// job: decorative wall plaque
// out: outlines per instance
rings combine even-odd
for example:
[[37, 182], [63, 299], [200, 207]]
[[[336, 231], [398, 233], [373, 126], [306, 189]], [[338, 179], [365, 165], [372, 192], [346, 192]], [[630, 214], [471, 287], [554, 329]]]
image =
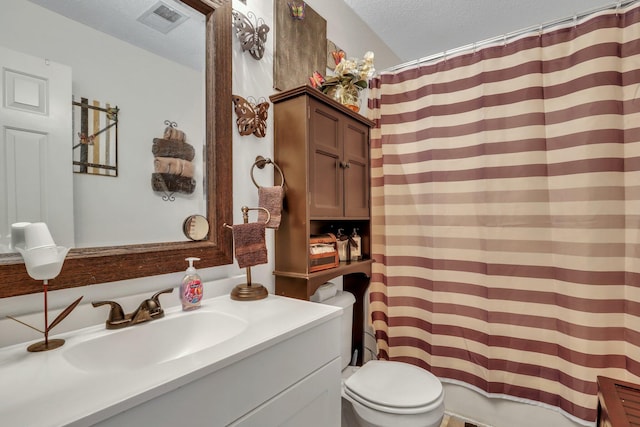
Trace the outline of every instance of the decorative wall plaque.
[[74, 125], [73, 150], [73, 169], [75, 173], [95, 174], [114, 177], [118, 175], [117, 163], [118, 125], [118, 116], [119, 110], [117, 106], [112, 106], [108, 103], [101, 104], [98, 100], [90, 101], [86, 98], [81, 98], [79, 102], [73, 100], [73, 121]]
[[304, 10], [304, 19], [298, 19], [292, 15], [288, 0], [274, 0], [275, 30], [274, 77], [274, 88], [278, 90], [285, 90], [307, 84], [309, 76], [318, 71], [324, 74], [326, 67], [326, 20], [307, 4]]

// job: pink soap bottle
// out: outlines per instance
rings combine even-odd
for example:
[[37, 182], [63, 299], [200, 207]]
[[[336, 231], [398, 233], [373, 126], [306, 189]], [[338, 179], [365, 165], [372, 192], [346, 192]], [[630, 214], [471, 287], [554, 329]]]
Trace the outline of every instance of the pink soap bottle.
[[194, 310], [200, 308], [201, 302], [203, 295], [203, 288], [200, 276], [197, 273], [193, 264], [194, 260], [199, 262], [200, 258], [190, 257], [185, 259], [189, 264], [184, 278], [180, 287], [180, 297], [182, 305], [182, 309], [185, 311]]

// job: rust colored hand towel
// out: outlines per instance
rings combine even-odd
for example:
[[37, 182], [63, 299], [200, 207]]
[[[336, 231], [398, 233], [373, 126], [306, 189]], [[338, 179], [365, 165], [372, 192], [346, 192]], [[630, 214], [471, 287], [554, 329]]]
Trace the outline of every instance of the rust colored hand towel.
[[154, 160], [154, 171], [158, 173], [167, 173], [176, 175], [184, 177], [192, 178], [194, 174], [194, 167], [192, 162], [183, 159], [167, 157], [156, 157]]
[[195, 151], [194, 147], [187, 143], [178, 141], [159, 138], [154, 138], [153, 140], [152, 153], [157, 157], [165, 157], [180, 158], [191, 162], [195, 156]]
[[[275, 187], [259, 187], [258, 191], [259, 195], [259, 206], [268, 210], [270, 214], [270, 219], [266, 226], [267, 228], [278, 229], [281, 221], [282, 207], [284, 193], [284, 189], [280, 185]], [[259, 210], [258, 217], [258, 222], [265, 223], [268, 217], [267, 213], [263, 210]]]
[[246, 224], [238, 224], [232, 226], [234, 239], [235, 252], [235, 256], [238, 262], [239, 268], [244, 268], [267, 263], [267, 252], [265, 240], [265, 225], [260, 223], [250, 223]]

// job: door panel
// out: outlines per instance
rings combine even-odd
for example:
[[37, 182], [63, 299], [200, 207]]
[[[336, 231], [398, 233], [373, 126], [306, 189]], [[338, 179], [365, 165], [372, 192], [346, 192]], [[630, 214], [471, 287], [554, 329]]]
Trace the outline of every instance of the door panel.
[[309, 178], [311, 197], [310, 216], [315, 217], [337, 217], [342, 216], [343, 208], [342, 202], [343, 196], [343, 175], [340, 163], [342, 155], [341, 150], [341, 133], [339, 117], [334, 112], [323, 105], [312, 100], [310, 104], [310, 138], [309, 147], [311, 156]]
[[369, 150], [368, 127], [351, 120], [347, 120], [344, 126], [344, 160], [349, 166], [345, 170], [345, 204], [344, 213], [345, 217], [369, 217], [369, 190], [370, 186], [369, 177], [368, 150]]
[[42, 221], [47, 223], [57, 244], [68, 246], [74, 246], [72, 150], [72, 92], [71, 69], [67, 66], [0, 47], [0, 92], [2, 101], [0, 108], [0, 182], [5, 184], [0, 186], [0, 252], [7, 251], [10, 240], [10, 227], [12, 223], [22, 221]]

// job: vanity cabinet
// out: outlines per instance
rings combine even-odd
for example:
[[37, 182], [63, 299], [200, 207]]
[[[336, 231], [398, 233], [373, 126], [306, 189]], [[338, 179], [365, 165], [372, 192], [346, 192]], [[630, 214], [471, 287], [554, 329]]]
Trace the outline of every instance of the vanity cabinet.
[[597, 422], [597, 427], [625, 427], [640, 426], [640, 385], [600, 376], [597, 378], [598, 390], [598, 399]]
[[[323, 283], [342, 275], [344, 289], [355, 294], [353, 343], [356, 348], [362, 348], [363, 300], [371, 274], [370, 175], [370, 130], [374, 123], [331, 99], [320, 91], [307, 85], [272, 95], [274, 126], [274, 160], [282, 170], [285, 178], [285, 197], [280, 227], [275, 233], [275, 294], [307, 300]], [[347, 235], [356, 229], [361, 238], [362, 259], [338, 263], [338, 267], [311, 272], [309, 254], [310, 236], [328, 233], [336, 234], [340, 228]], [[273, 182], [279, 186], [281, 177], [276, 171]]]
[[183, 378], [178, 381], [174, 390], [151, 399], [95, 425], [95, 427], [148, 426], [178, 426], [185, 427], [216, 426], [253, 427], [323, 427], [340, 425], [341, 388], [340, 383], [341, 362], [340, 355], [340, 317], [334, 317], [289, 336], [282, 337], [281, 341], [219, 370], [198, 378]]
[[[65, 340], [64, 346], [49, 352], [27, 353], [28, 342], [0, 348], [0, 377], [4, 386], [0, 388], [0, 427], [81, 427], [164, 426], [199, 427], [203, 426], [316, 427], [339, 426], [341, 401], [341, 336], [342, 312], [339, 308], [271, 295], [259, 301], [234, 301], [225, 291], [222, 295], [203, 301], [200, 310], [182, 312], [180, 305], [166, 308], [164, 318], [121, 329], [107, 330], [103, 323], [55, 336]], [[149, 296], [145, 294], [134, 297], [136, 301]]]

